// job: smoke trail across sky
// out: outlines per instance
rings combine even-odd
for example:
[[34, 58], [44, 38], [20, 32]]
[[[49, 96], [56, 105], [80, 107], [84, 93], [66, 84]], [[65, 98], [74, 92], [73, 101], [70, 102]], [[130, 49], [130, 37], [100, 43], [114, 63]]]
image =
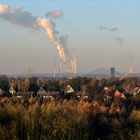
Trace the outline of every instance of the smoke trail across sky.
[[51, 18], [61, 18], [63, 16], [63, 12], [59, 10], [54, 10], [46, 13], [46, 17]]
[[[12, 24], [28, 28], [35, 30], [43, 30], [47, 35], [49, 39], [56, 47], [58, 51], [60, 58], [63, 63], [65, 63], [67, 57], [69, 64], [74, 59], [70, 60], [68, 59], [71, 59], [72, 53], [71, 55], [67, 46], [67, 39], [68, 39], [67, 35], [58, 36], [60, 35], [58, 33], [55, 29], [56, 25], [52, 20], [55, 18], [59, 18], [63, 16], [63, 12], [58, 10], [54, 10], [47, 13], [46, 16], [47, 17], [35, 17], [31, 15], [33, 14], [29, 12], [24, 10], [22, 7], [17, 7], [13, 9], [8, 5], [4, 4], [0, 4], [0, 18], [1, 18], [8, 21]], [[75, 72], [74, 67], [71, 71], [71, 72]]]
[[[108, 28], [110, 27], [100, 25], [99, 28], [99, 29], [103, 31], [104, 30], [105, 31], [109, 31], [113, 33], [120, 31], [119, 30], [119, 28], [118, 27], [114, 27]], [[123, 44], [123, 38], [119, 37], [118, 37], [113, 38], [121, 45]]]

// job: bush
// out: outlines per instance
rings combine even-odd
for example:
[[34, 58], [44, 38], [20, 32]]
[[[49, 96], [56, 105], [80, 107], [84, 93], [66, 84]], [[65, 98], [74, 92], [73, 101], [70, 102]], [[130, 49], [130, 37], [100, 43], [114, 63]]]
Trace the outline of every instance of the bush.
[[28, 104], [24, 105], [24, 99], [18, 100], [14, 99], [2, 99], [0, 100], [3, 105], [4, 106], [0, 106], [0, 139], [3, 140], [53, 140], [88, 140], [93, 139], [98, 140], [96, 139], [105, 140], [126, 140], [137, 139], [140, 137], [138, 133], [140, 129], [139, 121], [140, 123], [140, 112], [134, 109], [130, 114], [130, 116], [125, 117], [125, 111], [121, 112], [123, 113], [117, 111], [119, 106], [114, 110], [111, 108], [102, 105], [95, 101], [90, 103], [86, 102], [75, 102], [71, 100], [67, 101], [60, 102], [46, 103], [41, 104], [36, 100], [34, 98], [28, 99]]

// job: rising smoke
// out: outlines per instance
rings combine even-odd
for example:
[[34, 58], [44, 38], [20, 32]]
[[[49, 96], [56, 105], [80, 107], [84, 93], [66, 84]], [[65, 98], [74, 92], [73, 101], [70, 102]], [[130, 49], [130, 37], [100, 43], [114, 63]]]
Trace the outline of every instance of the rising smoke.
[[[99, 28], [100, 30], [105, 31], [109, 31], [113, 33], [115, 33], [119, 31], [119, 28], [118, 27], [114, 27], [108, 28], [110, 27], [100, 25]], [[122, 45], [124, 41], [123, 42], [123, 38], [119, 37], [116, 37], [114, 38], [116, 42], [117, 41], [120, 45]]]
[[116, 37], [115, 39], [120, 45], [123, 44], [123, 39], [120, 37]]
[[47, 12], [46, 15], [47, 18], [61, 18], [63, 16], [63, 12], [59, 10], [52, 10], [54, 11]]
[[53, 21], [54, 18], [59, 18], [63, 16], [63, 12], [62, 12], [58, 10], [51, 11], [46, 14], [46, 17], [35, 17], [31, 15], [33, 14], [29, 12], [24, 10], [22, 7], [18, 7], [13, 9], [8, 5], [4, 4], [0, 4], [0, 18], [1, 18], [8, 21], [12, 24], [28, 28], [35, 30], [41, 30], [45, 32], [49, 39], [56, 47], [58, 51], [60, 58], [62, 64], [64, 68], [63, 67], [63, 72], [66, 72], [66, 64], [69, 65], [70, 69], [70, 72], [76, 73], [77, 71], [77, 60], [75, 54], [71, 54], [67, 45], [68, 36], [66, 35], [59, 36], [59, 32], [55, 30], [56, 25]]
[[100, 25], [99, 28], [101, 30], [108, 30], [108, 27]]
[[117, 27], [112, 27], [108, 28], [110, 27], [100, 25], [99, 28], [100, 30], [104, 30], [114, 32], [116, 32], [120, 29]]
[[18, 7], [14, 9], [11, 9], [10, 6], [2, 4], [0, 4], [0, 17], [4, 19], [5, 20], [9, 21], [11, 23], [16, 25], [21, 26], [28, 28], [37, 29], [38, 27], [38, 25], [36, 25], [36, 17], [33, 17], [31, 13], [27, 11], [23, 11], [23, 8], [22, 7]]
[[128, 52], [128, 56], [129, 66], [129, 73], [134, 73], [135, 72], [134, 61], [134, 55], [130, 52]]
[[112, 27], [114, 28], [110, 28], [110, 31], [115, 32], [117, 32], [119, 29], [116, 27]]
[[54, 25], [52, 21], [48, 19], [40, 17], [39, 16], [36, 20], [36, 24], [40, 26], [45, 32], [48, 36], [51, 42], [54, 43], [54, 44], [56, 47], [59, 53], [60, 58], [65, 62], [65, 53], [64, 49], [58, 40], [56, 35], [55, 32], [55, 26], [52, 25]]

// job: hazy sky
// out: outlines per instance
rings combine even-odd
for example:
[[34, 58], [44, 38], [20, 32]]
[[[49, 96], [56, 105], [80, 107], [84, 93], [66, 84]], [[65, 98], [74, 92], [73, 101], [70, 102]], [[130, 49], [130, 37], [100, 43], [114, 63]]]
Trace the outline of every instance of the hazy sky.
[[[23, 7], [24, 10], [31, 12], [34, 17], [39, 16], [44, 17], [46, 13], [52, 10], [60, 10], [64, 13], [62, 18], [52, 20], [56, 23], [56, 30], [61, 34], [65, 34], [69, 36], [67, 44], [69, 48], [74, 48], [78, 61], [78, 72], [88, 72], [94, 69], [98, 68], [103, 67], [108, 69], [113, 66], [119, 71], [128, 72], [131, 66], [135, 72], [140, 72], [140, 66], [139, 62], [140, 58], [139, 51], [140, 53], [140, 16], [139, 18], [140, 10], [140, 0], [0, 0], [0, 4], [8, 4], [12, 8], [19, 7]], [[56, 61], [56, 67], [59, 67], [59, 57], [55, 46], [42, 31], [35, 31], [31, 29], [13, 24], [7, 21], [0, 18], [0, 73], [4, 74], [13, 73], [24, 73], [30, 68], [35, 72], [41, 72], [45, 73], [54, 71], [55, 59]]]

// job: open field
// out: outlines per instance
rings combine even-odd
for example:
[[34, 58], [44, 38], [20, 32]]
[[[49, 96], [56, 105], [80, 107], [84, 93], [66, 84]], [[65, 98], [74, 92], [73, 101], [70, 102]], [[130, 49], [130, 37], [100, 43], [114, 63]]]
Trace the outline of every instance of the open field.
[[110, 107], [105, 106], [95, 101], [91, 103], [85, 102], [84, 101], [78, 102], [72, 100], [60, 102], [47, 103], [41, 103], [37, 98], [23, 99], [23, 100], [15, 98], [0, 98], [0, 139], [3, 140], [53, 140], [75, 140], [106, 139], [119, 140], [123, 139], [132, 140], [136, 140], [140, 139], [140, 111], [133, 107], [129, 113], [129, 109], [123, 105], [114, 102]]

